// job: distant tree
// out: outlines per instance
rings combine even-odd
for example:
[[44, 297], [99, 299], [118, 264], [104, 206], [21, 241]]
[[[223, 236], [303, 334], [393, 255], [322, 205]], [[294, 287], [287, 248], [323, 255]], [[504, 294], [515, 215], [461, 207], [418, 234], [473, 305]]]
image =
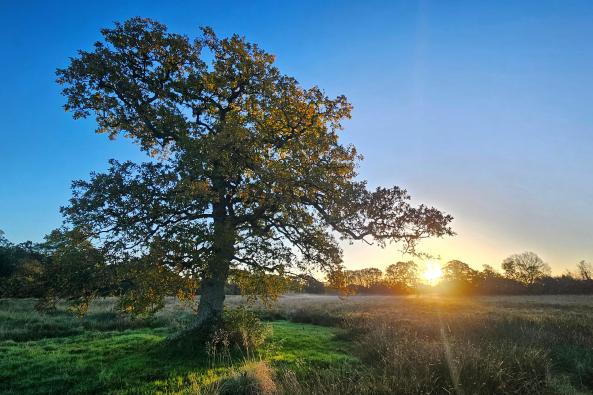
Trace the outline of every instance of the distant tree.
[[310, 275], [304, 275], [298, 277], [300, 281], [301, 287], [301, 291], [305, 293], [318, 294], [323, 294], [325, 291], [325, 287], [323, 283], [314, 277]]
[[354, 293], [349, 281], [350, 280], [348, 270], [335, 270], [331, 272], [327, 273], [325, 285], [326, 291], [342, 295], [352, 294]]
[[445, 280], [456, 281], [473, 282], [476, 278], [478, 276], [478, 272], [470, 267], [469, 265], [461, 261], [457, 260], [451, 260], [444, 265], [443, 270], [443, 277]]
[[532, 252], [523, 252], [525, 253], [511, 255], [502, 262], [502, 267], [507, 278], [515, 280], [523, 284], [528, 285], [532, 284], [537, 280], [545, 276], [550, 275], [551, 271], [549, 265], [544, 262], [539, 256]]
[[343, 270], [343, 279], [345, 284], [353, 290], [359, 291], [363, 288], [368, 288], [368, 278], [364, 274], [364, 268], [359, 270]]
[[451, 260], [444, 265], [443, 270], [443, 280], [441, 285], [446, 291], [454, 293], [469, 293], [473, 291], [479, 277], [479, 272], [473, 269], [467, 264], [458, 260]]
[[591, 280], [592, 278], [593, 268], [591, 264], [591, 263], [581, 260], [577, 265], [577, 270], [579, 278], [583, 280]]
[[15, 260], [13, 256], [13, 250], [12, 245], [5, 237], [4, 231], [0, 230], [0, 279], [4, 279], [12, 275], [15, 269]]
[[77, 229], [72, 230], [56, 229], [45, 237], [45, 242], [40, 245], [46, 256], [45, 260], [40, 270], [32, 281], [33, 285], [40, 291], [40, 298], [37, 308], [43, 310], [53, 309], [58, 300], [68, 300], [76, 311], [81, 314], [87, 311], [90, 300], [101, 293], [106, 294], [116, 288], [115, 276], [107, 276], [107, 270], [104, 257], [100, 251], [92, 245], [84, 233]]
[[544, 294], [589, 294], [593, 293], [593, 281], [589, 280], [580, 279], [575, 276], [568, 274], [563, 274], [560, 276], [549, 276], [541, 277], [528, 287], [531, 293]]
[[361, 271], [357, 270], [345, 270], [341, 272], [341, 276], [338, 276], [339, 273], [332, 274], [328, 276], [331, 280], [337, 283], [336, 279], [339, 278], [341, 281], [341, 286], [347, 288], [362, 287]]
[[36, 285], [36, 281], [43, 272], [46, 259], [43, 249], [39, 244], [29, 241], [18, 244], [14, 244], [10, 242], [1, 233], [0, 238], [0, 297], [38, 297], [42, 295], [42, 290]]
[[485, 278], [498, 278], [502, 277], [500, 273], [495, 270], [491, 265], [485, 264], [483, 266], [482, 272], [480, 273], [480, 277]]
[[418, 267], [416, 263], [412, 261], [408, 261], [404, 262], [400, 261], [390, 265], [386, 268], [385, 275], [385, 280], [390, 287], [397, 291], [407, 293], [416, 288], [418, 281]]
[[95, 117], [98, 133], [129, 138], [154, 159], [142, 164], [112, 161], [108, 173], [91, 175], [90, 181], [75, 181], [72, 201], [63, 211], [69, 224], [88, 230], [110, 265], [138, 265], [138, 281], [144, 271], [147, 286], [172, 273], [181, 277], [199, 280], [201, 297], [193, 329], [211, 329], [222, 317], [225, 284], [232, 270], [239, 269], [255, 272], [262, 280], [275, 279], [258, 273], [274, 273], [279, 276], [314, 267], [329, 273], [341, 269], [341, 251], [334, 234], [350, 240], [375, 240], [380, 247], [389, 242], [403, 242], [404, 250], [413, 252], [417, 241], [426, 237], [451, 235], [451, 217], [434, 208], [410, 205], [407, 192], [397, 187], [368, 190], [365, 182], [357, 180], [355, 171], [359, 157], [353, 146], [340, 144], [338, 137], [342, 121], [350, 117], [351, 106], [343, 95], [332, 99], [317, 87], [305, 89], [293, 78], [284, 75], [273, 65], [274, 57], [237, 35], [222, 40], [209, 28], [202, 29], [203, 35], [195, 40], [168, 32], [164, 25], [148, 19], [134, 18], [102, 31], [103, 41], [97, 42], [92, 51], [80, 51], [67, 67], [56, 71], [68, 103], [64, 106], [76, 118]]
[[523, 284], [511, 279], [505, 277], [490, 265], [485, 264], [482, 271], [478, 273], [478, 279], [476, 283], [475, 290], [478, 293], [488, 295], [521, 294], [526, 292], [526, 288]]
[[377, 268], [365, 268], [360, 270], [360, 281], [362, 286], [366, 288], [370, 288], [373, 286], [378, 284], [381, 280], [383, 275], [381, 270]]
[[383, 279], [383, 274], [381, 270], [377, 268], [365, 268], [357, 270], [344, 270], [339, 273], [334, 274], [332, 278], [328, 276], [329, 282], [329, 288], [334, 288], [333, 281], [337, 281], [342, 283], [344, 289], [341, 291], [347, 291], [347, 293], [388, 293], [389, 291]]

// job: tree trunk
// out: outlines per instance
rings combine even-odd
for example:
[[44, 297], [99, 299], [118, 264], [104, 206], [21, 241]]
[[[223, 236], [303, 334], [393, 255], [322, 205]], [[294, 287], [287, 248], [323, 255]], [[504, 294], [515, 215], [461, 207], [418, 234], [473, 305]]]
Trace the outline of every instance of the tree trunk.
[[228, 273], [228, 266], [224, 274], [222, 273], [209, 278], [203, 278], [200, 285], [200, 296], [197, 316], [193, 326], [201, 326], [205, 324], [213, 324], [217, 322], [222, 318], [225, 296], [225, 286]]
[[224, 204], [216, 204], [213, 211], [215, 215], [214, 222], [214, 237], [213, 244], [214, 250], [213, 255], [202, 275], [200, 287], [200, 298], [198, 308], [197, 316], [192, 326], [195, 329], [203, 329], [207, 331], [220, 322], [222, 318], [225, 296], [225, 287], [229, 272], [231, 261], [234, 255], [235, 233], [231, 220], [226, 214]]

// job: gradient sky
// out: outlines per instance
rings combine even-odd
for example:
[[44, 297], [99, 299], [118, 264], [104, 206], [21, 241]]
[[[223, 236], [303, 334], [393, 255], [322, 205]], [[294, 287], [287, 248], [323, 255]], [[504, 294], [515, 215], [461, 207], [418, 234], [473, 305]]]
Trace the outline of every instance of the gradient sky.
[[[142, 160], [137, 148], [122, 139], [114, 142], [94, 133], [93, 120], [75, 121], [62, 109], [63, 101], [53, 73], [80, 49], [88, 49], [99, 37], [99, 29], [133, 16], [153, 17], [168, 25], [171, 31], [195, 35], [200, 25], [211, 25], [221, 36], [238, 32], [277, 56], [278, 67], [307, 86], [316, 84], [332, 95], [345, 94], [354, 105], [353, 119], [347, 123], [342, 141], [354, 143], [365, 157], [359, 172], [373, 185], [399, 185], [407, 188], [417, 202], [432, 204], [454, 215], [455, 237], [423, 244], [423, 249], [447, 259], [459, 258], [476, 268], [488, 263], [498, 268], [507, 255], [527, 250], [535, 251], [559, 274], [582, 259], [593, 259], [593, 1], [407, 1], [367, 2], [355, 1], [236, 2], [220, 1], [102, 1], [98, 2], [22, 1], [0, 1], [0, 116], [0, 227], [11, 241], [38, 240], [62, 222], [57, 208], [67, 203], [72, 179], [86, 178], [91, 170], [105, 170], [109, 158]], [[352, 268], [372, 266], [381, 268], [402, 258], [395, 247], [382, 250], [357, 244], [345, 247], [345, 263]]]

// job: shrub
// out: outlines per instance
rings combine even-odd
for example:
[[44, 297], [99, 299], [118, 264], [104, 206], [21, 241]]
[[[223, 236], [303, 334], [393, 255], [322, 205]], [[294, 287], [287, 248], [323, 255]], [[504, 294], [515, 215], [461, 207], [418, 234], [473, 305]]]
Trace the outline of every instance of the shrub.
[[253, 355], [264, 343], [270, 332], [270, 327], [262, 322], [253, 312], [249, 311], [243, 307], [225, 310], [222, 322], [212, 333], [207, 343], [207, 349], [209, 356], [213, 357], [220, 356], [224, 357], [229, 356], [232, 351], [239, 351], [244, 353], [248, 357]]

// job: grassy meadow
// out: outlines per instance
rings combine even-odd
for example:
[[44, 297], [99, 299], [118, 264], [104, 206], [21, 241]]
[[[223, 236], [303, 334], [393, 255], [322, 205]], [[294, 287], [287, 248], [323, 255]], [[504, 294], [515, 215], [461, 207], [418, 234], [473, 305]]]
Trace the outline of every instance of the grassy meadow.
[[[434, 296], [408, 297], [348, 297], [295, 295], [283, 297], [270, 308], [257, 304], [249, 306], [265, 324], [267, 337], [262, 347], [248, 352], [199, 352], [190, 355], [167, 347], [167, 337], [184, 327], [192, 317], [192, 309], [171, 299], [163, 310], [151, 318], [137, 319], [118, 316], [113, 298], [95, 301], [87, 315], [81, 318], [68, 312], [65, 305], [52, 314], [36, 313], [33, 299], [0, 299], [0, 394], [71, 393], [106, 393], [127, 394], [148, 393], [187, 394], [579, 394], [593, 392], [593, 298], [585, 296], [527, 296], [460, 299]], [[230, 309], [246, 303], [240, 298], [231, 296], [226, 301]]]

